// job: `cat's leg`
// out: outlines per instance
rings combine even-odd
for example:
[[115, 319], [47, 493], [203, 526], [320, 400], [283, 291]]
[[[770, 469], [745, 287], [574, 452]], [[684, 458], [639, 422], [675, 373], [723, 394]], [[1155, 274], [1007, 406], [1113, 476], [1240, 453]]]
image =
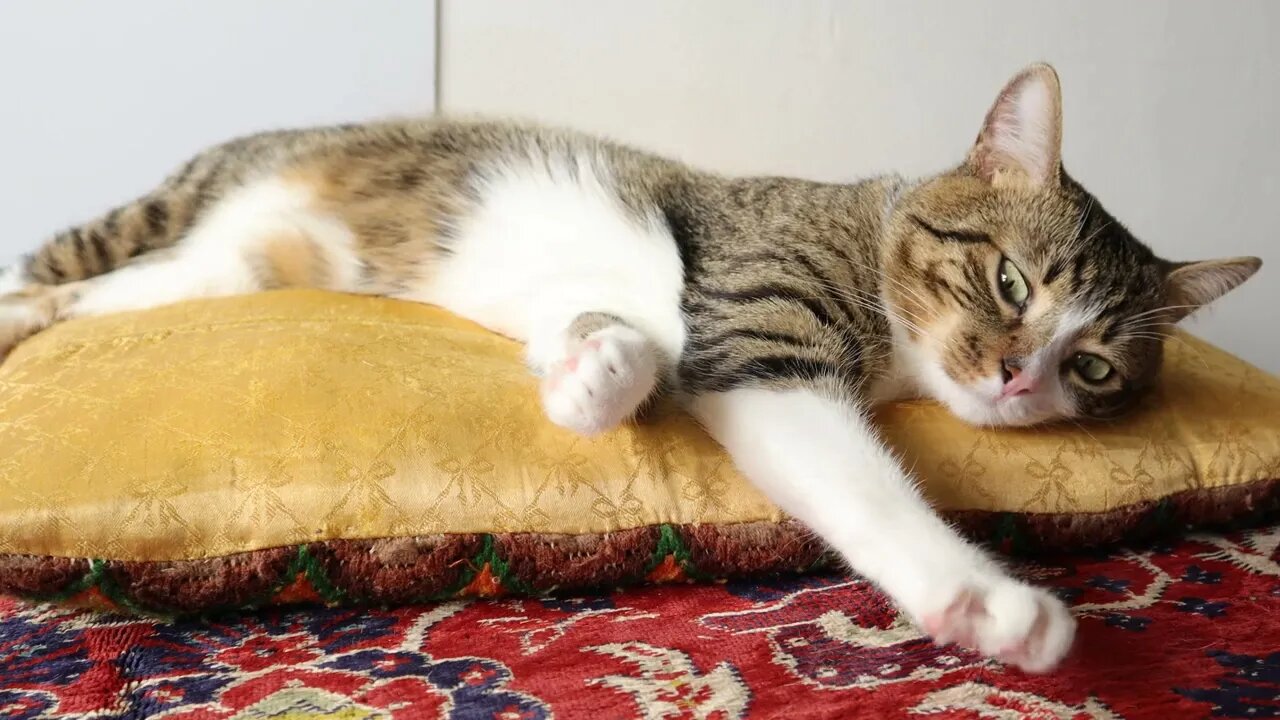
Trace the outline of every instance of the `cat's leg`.
[[316, 212], [309, 190], [280, 180], [268, 179], [237, 190], [218, 202], [174, 246], [150, 252], [123, 266], [86, 280], [56, 285], [32, 285], [0, 298], [0, 356], [4, 355], [18, 342], [57, 321], [68, 318], [150, 308], [189, 299], [244, 294], [270, 288], [295, 286], [357, 291], [361, 273], [354, 235], [341, 220]]
[[587, 312], [578, 315], [566, 328], [541, 332], [531, 336], [527, 348], [529, 362], [541, 377], [541, 393], [544, 409], [549, 418], [558, 425], [587, 436], [607, 430], [631, 418], [655, 392], [661, 372], [660, 352], [655, 344], [641, 332], [616, 315], [600, 312]]
[[72, 317], [151, 308], [193, 298], [230, 296], [283, 287], [310, 287], [338, 290], [356, 290], [361, 272], [354, 233], [340, 219], [317, 212], [310, 189], [279, 179], [266, 179], [232, 192], [211, 209], [174, 248], [151, 253], [137, 262], [86, 282], [77, 299], [67, 308], [66, 315]]
[[781, 507], [816, 531], [858, 571], [888, 593], [936, 642], [955, 642], [1036, 673], [1052, 669], [1070, 649], [1075, 622], [1063, 604], [1049, 593], [1013, 578], [989, 556], [963, 540], [927, 506], [915, 490], [914, 481], [876, 438], [873, 428], [856, 408], [811, 389], [751, 389], [699, 395], [691, 400], [691, 410], [727, 449], [741, 470]]
[[59, 285], [27, 285], [0, 295], [0, 359], [4, 358], [16, 345], [51, 325], [65, 314], [66, 309], [78, 296], [82, 283], [77, 282]]

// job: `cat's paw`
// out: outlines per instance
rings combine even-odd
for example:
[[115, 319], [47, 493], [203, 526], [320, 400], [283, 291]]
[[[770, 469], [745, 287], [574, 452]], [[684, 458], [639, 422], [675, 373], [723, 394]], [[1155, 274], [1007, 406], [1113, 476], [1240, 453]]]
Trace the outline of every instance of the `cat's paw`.
[[541, 390], [545, 413], [556, 424], [584, 435], [592, 435], [614, 427], [631, 417], [648, 396], [653, 392], [658, 376], [657, 352], [648, 339], [633, 329], [621, 325], [607, 327], [571, 344], [565, 357], [551, 366], [542, 382]]
[[1041, 673], [1054, 669], [1070, 650], [1074, 636], [1076, 622], [1064, 604], [1048, 592], [1011, 580], [1003, 580], [985, 588], [970, 587], [961, 590], [940, 610], [927, 614], [921, 619], [924, 630], [940, 644], [954, 643], [979, 651], [1004, 663], [1015, 665], [1026, 672]]
[[52, 324], [54, 308], [40, 298], [33, 298], [17, 294], [11, 294], [0, 297], [0, 359], [5, 358], [18, 344]]

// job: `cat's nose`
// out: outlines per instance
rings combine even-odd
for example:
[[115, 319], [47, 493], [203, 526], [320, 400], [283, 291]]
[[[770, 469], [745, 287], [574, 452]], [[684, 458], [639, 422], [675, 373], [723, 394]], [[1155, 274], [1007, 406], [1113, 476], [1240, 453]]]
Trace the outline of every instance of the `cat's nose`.
[[1029, 394], [1036, 390], [1036, 378], [1030, 373], [1023, 371], [1021, 360], [1015, 357], [1003, 358], [1001, 365], [1001, 372], [1003, 383], [1001, 397], [1006, 397]]
[[1021, 360], [1016, 357], [1006, 357], [1001, 360], [1000, 367], [1003, 380], [1006, 384], [1015, 379], [1021, 372]]

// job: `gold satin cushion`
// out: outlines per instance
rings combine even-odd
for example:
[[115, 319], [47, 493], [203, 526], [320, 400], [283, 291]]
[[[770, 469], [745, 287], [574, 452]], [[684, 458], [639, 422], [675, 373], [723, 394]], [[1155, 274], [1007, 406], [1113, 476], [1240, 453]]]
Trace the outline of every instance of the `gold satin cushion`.
[[[404, 302], [303, 290], [202, 301], [60, 324], [20, 345], [0, 367], [0, 591], [47, 596], [158, 582], [157, 568], [207, 578], [211, 570], [195, 561], [236, 557], [240, 571], [277, 553], [309, 586], [300, 590], [277, 578], [269, 591], [311, 597], [363, 556], [379, 561], [369, 572], [439, 561], [443, 546], [470, 538], [452, 550], [470, 569], [433, 593], [520, 591], [619, 581], [622, 564], [649, 580], [750, 571], [749, 552], [768, 554], [770, 570], [813, 563], [820, 551], [734, 470], [729, 459], [686, 415], [664, 406], [653, 419], [588, 440], [547, 423], [517, 344], [435, 308]], [[930, 403], [903, 403], [880, 413], [885, 435], [924, 480], [929, 497], [963, 527], [980, 537], [1034, 545], [1096, 544], [1162, 526], [1226, 522], [1272, 509], [1280, 476], [1280, 381], [1186, 334], [1169, 344], [1167, 371], [1157, 392], [1139, 411], [1114, 424], [1027, 430], [973, 429]], [[617, 552], [614, 576], [598, 568], [567, 579], [554, 565]], [[245, 603], [222, 595], [182, 605]], [[643, 542], [620, 549], [618, 538], [643, 535]]]

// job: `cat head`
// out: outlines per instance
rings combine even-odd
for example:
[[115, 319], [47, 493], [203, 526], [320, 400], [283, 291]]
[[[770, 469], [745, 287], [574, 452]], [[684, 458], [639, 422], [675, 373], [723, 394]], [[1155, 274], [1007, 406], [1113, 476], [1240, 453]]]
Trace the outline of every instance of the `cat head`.
[[965, 420], [982, 425], [1025, 425], [1057, 419], [1111, 418], [1125, 411], [1153, 384], [1161, 364], [1163, 340], [1174, 323], [1246, 281], [1261, 265], [1259, 258], [1247, 257], [1191, 262], [1169, 262], [1158, 257], [1111, 216], [1093, 196], [1063, 170], [1061, 160], [1061, 97], [1057, 74], [1048, 65], [1036, 65], [1016, 75], [998, 96], [963, 166], [919, 184], [900, 199], [891, 216], [882, 291], [922, 388]]

